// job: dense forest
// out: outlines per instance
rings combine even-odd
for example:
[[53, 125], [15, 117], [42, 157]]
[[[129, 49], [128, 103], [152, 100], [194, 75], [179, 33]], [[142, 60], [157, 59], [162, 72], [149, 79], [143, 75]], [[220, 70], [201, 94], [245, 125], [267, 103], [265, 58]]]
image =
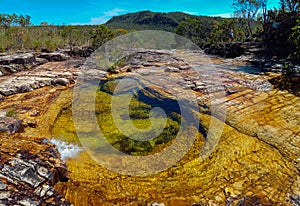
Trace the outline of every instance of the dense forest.
[[232, 5], [235, 10], [233, 18], [210, 17], [204, 16], [195, 16], [179, 12], [164, 13], [145, 11], [118, 16], [113, 18], [103, 25], [83, 25], [79, 26], [59, 25], [61, 26], [50, 25], [46, 22], [42, 22], [39, 26], [31, 24], [31, 17], [27, 15], [5, 14], [0, 14], [0, 52], [33, 51], [54, 51], [60, 48], [67, 48], [71, 50], [77, 47], [91, 47], [94, 49], [116, 36], [139, 30], [152, 29], [163, 30], [176, 33], [190, 39], [200, 46], [220, 44], [235, 42], [260, 42], [262, 47], [266, 48], [270, 55], [276, 55], [287, 57], [293, 61], [299, 62], [300, 56], [300, 26], [299, 3], [297, 0], [279, 0], [279, 9], [274, 8], [270, 10], [266, 9], [267, 0], [233, 0]]

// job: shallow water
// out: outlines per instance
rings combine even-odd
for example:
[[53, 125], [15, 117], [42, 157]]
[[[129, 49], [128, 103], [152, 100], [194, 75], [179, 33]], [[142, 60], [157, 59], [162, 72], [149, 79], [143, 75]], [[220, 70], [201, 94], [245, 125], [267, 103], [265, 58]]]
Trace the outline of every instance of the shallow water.
[[[242, 204], [255, 205], [291, 205], [289, 197], [299, 192], [300, 177], [295, 164], [297, 157], [298, 146], [291, 148], [288, 141], [292, 141], [297, 146], [297, 135], [299, 131], [296, 118], [298, 109], [294, 104], [299, 104], [299, 98], [285, 92], [275, 90], [259, 91], [247, 88], [228, 97], [222, 108], [227, 105], [227, 118], [225, 126], [208, 112], [201, 113], [193, 111], [189, 114], [199, 116], [201, 124], [197, 129], [197, 134], [191, 142], [191, 147], [175, 147], [171, 154], [149, 161], [129, 162], [132, 160], [120, 160], [115, 152], [106, 148], [105, 143], [109, 143], [113, 148], [123, 152], [123, 156], [144, 157], [161, 154], [175, 143], [182, 146], [181, 142], [175, 142], [178, 138], [178, 125], [182, 123], [182, 116], [178, 115], [180, 111], [170, 95], [154, 88], [150, 88], [136, 93], [130, 100], [130, 108], [125, 106], [128, 99], [128, 92], [132, 87], [128, 85], [123, 86], [116, 96], [115, 114], [112, 114], [112, 99], [111, 92], [115, 87], [116, 82], [109, 80], [107, 85], [102, 85], [102, 92], [96, 92], [95, 105], [90, 105], [86, 100], [94, 90], [88, 88], [82, 92], [82, 103], [79, 107], [84, 111], [82, 120], [74, 126], [74, 114], [71, 107], [63, 111], [52, 129], [52, 136], [66, 142], [82, 146], [86, 149], [75, 157], [67, 160], [68, 168], [71, 172], [69, 182], [56, 184], [56, 189], [62, 193], [69, 201], [75, 205], [150, 205], [155, 202], [162, 203], [166, 205], [190, 205], [194, 203], [216, 205], [238, 205]], [[151, 122], [156, 128], [163, 125], [161, 135], [155, 138], [149, 138], [141, 144], [141, 136], [136, 134], [130, 125], [140, 129], [145, 129], [146, 134], [151, 134]], [[221, 129], [220, 138], [210, 154], [204, 155], [201, 147], [215, 138]], [[156, 79], [172, 86], [176, 76], [164, 73]], [[169, 167], [164, 168], [166, 162], [174, 160], [183, 149], [186, 153], [177, 161]], [[135, 165], [137, 173], [129, 175], [129, 171], [124, 171], [124, 165]], [[95, 136], [97, 128], [101, 128], [106, 140], [100, 140]], [[92, 117], [84, 114], [89, 114], [96, 117], [97, 125], [84, 124]], [[141, 173], [156, 166], [164, 169], [148, 174]], [[295, 134], [295, 139], [282, 142], [282, 136]], [[164, 108], [165, 114], [161, 114], [160, 110], [156, 110], [151, 114], [151, 110], [158, 106]], [[244, 75], [238, 75], [233, 77], [241, 79], [231, 81], [243, 81]], [[181, 135], [188, 139], [193, 136], [187, 132]], [[259, 76], [251, 76], [250, 82]], [[210, 127], [213, 120], [215, 127]], [[102, 157], [107, 162], [99, 161]], [[151, 115], [153, 122], [148, 119]], [[187, 93], [179, 89], [178, 92]], [[129, 137], [136, 139], [130, 140]]]

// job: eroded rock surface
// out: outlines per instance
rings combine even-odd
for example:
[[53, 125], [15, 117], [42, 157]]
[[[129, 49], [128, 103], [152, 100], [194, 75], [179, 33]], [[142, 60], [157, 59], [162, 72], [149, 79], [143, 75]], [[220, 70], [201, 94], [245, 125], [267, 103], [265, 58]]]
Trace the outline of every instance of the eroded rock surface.
[[18, 132], [21, 128], [22, 125], [21, 120], [11, 117], [1, 117], [0, 115], [0, 132], [8, 132], [12, 134]]
[[23, 71], [10, 76], [0, 78], [0, 94], [5, 96], [9, 96], [14, 94], [21, 93], [29, 92], [34, 90], [40, 88], [47, 86], [56, 85], [66, 86], [70, 84], [74, 84], [78, 74], [78, 67], [82, 62], [84, 60], [71, 60], [64, 62], [58, 63], [54, 62], [50, 62], [37, 67], [33, 70], [27, 71]]
[[55, 62], [60, 61], [64, 61], [70, 59], [70, 57], [62, 53], [58, 52], [53, 52], [55, 53], [42, 53], [39, 55], [38, 56], [39, 58], [43, 58], [49, 61]]
[[59, 155], [56, 148], [52, 145], [43, 140], [25, 140], [18, 136], [14, 137], [19, 139], [12, 143], [9, 140], [12, 136], [6, 136], [2, 135], [1, 141], [0, 178], [0, 204], [7, 205], [71, 205], [52, 187], [59, 181], [68, 181], [68, 172], [65, 163], [59, 160]]

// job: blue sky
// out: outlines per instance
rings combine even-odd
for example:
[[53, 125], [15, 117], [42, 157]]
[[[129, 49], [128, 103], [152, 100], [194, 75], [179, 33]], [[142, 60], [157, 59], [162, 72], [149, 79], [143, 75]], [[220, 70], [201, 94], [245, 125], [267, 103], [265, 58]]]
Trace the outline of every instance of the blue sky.
[[[14, 13], [26, 15], [30, 15], [33, 23], [37, 25], [44, 21], [55, 25], [64, 23], [67, 24], [99, 24], [104, 23], [113, 16], [133, 12], [144, 10], [147, 10], [163, 12], [178, 11], [199, 15], [214, 15], [228, 17], [233, 13], [233, 9], [231, 7], [231, 0], [145, 0], [119, 0], [115, 1], [109, 0], [52, 0], [48, 1], [38, 0], [0, 0], [0, 13], [6, 13], [10, 14]], [[268, 8], [278, 7], [279, 0], [268, 0]]]

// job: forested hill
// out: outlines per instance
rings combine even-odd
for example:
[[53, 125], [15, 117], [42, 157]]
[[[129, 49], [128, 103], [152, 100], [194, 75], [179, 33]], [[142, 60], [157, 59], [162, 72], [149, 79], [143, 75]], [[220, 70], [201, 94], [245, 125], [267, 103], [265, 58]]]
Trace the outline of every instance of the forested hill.
[[189, 18], [199, 19], [208, 24], [212, 25], [218, 18], [214, 17], [200, 16], [196, 16], [180, 12], [174, 12], [166, 13], [146, 11], [139, 11], [141, 12], [131, 13], [119, 16], [115, 16], [106, 23], [107, 26], [113, 29], [122, 28], [128, 30], [147, 30], [145, 29], [154, 30], [163, 30], [173, 32], [180, 23], [180, 22], [184, 21]]

